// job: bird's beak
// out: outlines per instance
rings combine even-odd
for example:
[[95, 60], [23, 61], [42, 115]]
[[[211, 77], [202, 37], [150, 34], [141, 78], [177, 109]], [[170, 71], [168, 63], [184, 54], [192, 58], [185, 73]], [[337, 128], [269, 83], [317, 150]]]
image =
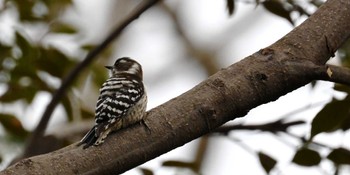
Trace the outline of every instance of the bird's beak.
[[110, 70], [114, 67], [112, 66], [106, 66], [104, 67]]

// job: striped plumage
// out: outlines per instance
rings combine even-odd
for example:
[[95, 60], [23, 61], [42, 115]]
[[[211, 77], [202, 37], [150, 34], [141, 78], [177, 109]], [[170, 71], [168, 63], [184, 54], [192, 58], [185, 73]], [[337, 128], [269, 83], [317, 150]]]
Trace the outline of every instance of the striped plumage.
[[96, 104], [95, 117], [95, 125], [84, 137], [78, 145], [85, 144], [84, 149], [92, 145], [98, 145], [104, 142], [104, 140], [110, 132], [115, 131], [135, 123], [142, 121], [145, 112], [147, 101], [147, 96], [144, 89], [141, 65], [134, 60], [124, 57], [117, 60], [113, 66], [106, 66], [106, 68], [110, 70], [110, 78], [105, 81], [100, 89], [100, 95]]

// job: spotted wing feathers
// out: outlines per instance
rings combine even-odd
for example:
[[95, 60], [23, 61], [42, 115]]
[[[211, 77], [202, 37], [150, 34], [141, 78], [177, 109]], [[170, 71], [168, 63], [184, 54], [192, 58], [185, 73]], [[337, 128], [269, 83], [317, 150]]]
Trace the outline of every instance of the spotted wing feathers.
[[91, 132], [88, 133], [81, 142], [85, 143], [87, 147], [91, 145], [97, 145], [101, 144], [110, 132], [121, 129], [124, 124], [122, 119], [127, 116], [128, 111], [139, 101], [143, 94], [143, 85], [141, 81], [131, 80], [126, 77], [114, 78], [116, 77], [111, 77], [103, 84], [100, 90], [100, 95], [96, 105], [95, 116], [95, 125]]

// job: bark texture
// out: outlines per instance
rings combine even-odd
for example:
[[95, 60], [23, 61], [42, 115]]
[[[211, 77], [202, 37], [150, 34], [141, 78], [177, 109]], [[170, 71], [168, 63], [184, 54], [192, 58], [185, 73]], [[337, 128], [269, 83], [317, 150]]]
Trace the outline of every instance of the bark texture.
[[136, 125], [111, 135], [103, 145], [86, 149], [73, 145], [54, 152], [25, 159], [1, 172], [0, 175], [21, 174], [118, 174], [126, 171], [175, 148], [183, 145], [205, 134], [227, 122], [236, 118], [244, 116], [248, 111], [257, 106], [274, 100], [316, 79], [328, 79], [323, 76], [330, 76], [325, 71], [327, 67], [326, 62], [350, 35], [350, 0], [328, 0], [318, 11], [302, 24], [277, 42], [218, 72], [187, 92], [149, 111], [145, 123], [150, 127], [151, 133], [142, 125]]

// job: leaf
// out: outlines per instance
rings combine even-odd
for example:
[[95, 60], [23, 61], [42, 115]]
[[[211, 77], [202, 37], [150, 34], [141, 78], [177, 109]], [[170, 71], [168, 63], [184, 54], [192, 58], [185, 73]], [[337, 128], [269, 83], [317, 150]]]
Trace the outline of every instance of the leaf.
[[58, 23], [60, 24], [56, 24], [51, 27], [51, 32], [57, 33], [61, 33], [72, 34], [76, 33], [77, 31], [75, 27], [68, 24], [64, 24]]
[[344, 99], [346, 100], [337, 101], [339, 100], [334, 100], [326, 105], [315, 117], [312, 122], [311, 134], [310, 141], [315, 136], [320, 133], [325, 132], [331, 132], [335, 130], [339, 129], [342, 127], [342, 123], [349, 117], [349, 114], [350, 100]]
[[29, 21], [35, 21], [38, 19], [33, 15], [32, 10], [36, 2], [37, 1], [32, 1], [24, 0], [26, 1], [18, 0], [14, 0], [11, 2], [15, 2], [18, 9], [19, 16], [20, 20]]
[[335, 149], [326, 157], [333, 162], [338, 165], [341, 164], [350, 164], [350, 151], [344, 148], [339, 148]]
[[3, 102], [14, 102], [14, 101], [22, 99], [29, 103], [30, 102], [33, 100], [37, 92], [37, 88], [34, 86], [26, 86], [26, 87], [18, 85], [18, 84], [9, 83], [10, 86], [9, 87], [5, 93], [1, 96], [0, 97], [0, 101]]
[[[1, 64], [3, 62], [5, 58], [10, 57], [11, 57], [12, 54], [11, 53], [12, 47], [4, 45], [0, 42], [0, 60]], [[2, 65], [0, 65], [0, 66], [4, 66]]]
[[154, 174], [153, 171], [147, 168], [139, 168], [142, 172], [143, 175], [153, 175]]
[[80, 110], [83, 119], [91, 119], [95, 117], [95, 116], [94, 112], [88, 110], [84, 108], [81, 108], [81, 112]]
[[266, 172], [267, 173], [269, 173], [275, 166], [277, 162], [275, 159], [266, 154], [262, 152], [258, 152], [259, 159], [262, 166]]
[[226, 3], [229, 14], [230, 15], [232, 15], [234, 11], [235, 7], [235, 0], [227, 0], [226, 2], [228, 3]]
[[349, 128], [350, 130], [350, 117], [348, 116], [342, 123], [340, 128], [344, 131], [348, 130]]
[[0, 122], [7, 132], [12, 135], [20, 138], [23, 139], [27, 137], [28, 133], [23, 127], [21, 123], [14, 115], [8, 114], [0, 114]]
[[26, 66], [29, 67], [31, 67], [27, 65], [31, 65], [32, 61], [36, 59], [38, 56], [38, 50], [33, 46], [32, 45], [29, 40], [20, 33], [18, 32], [16, 32], [16, 43], [20, 49], [22, 53], [21, 54], [22, 57], [19, 59], [23, 59], [24, 58], [23, 62], [26, 61]]
[[318, 152], [315, 151], [307, 148], [303, 148], [299, 150], [298, 150], [295, 155], [292, 161], [297, 164], [299, 165], [306, 166], [311, 166], [318, 165], [320, 163], [321, 159], [321, 157]]
[[38, 69], [42, 70], [46, 72], [55, 77], [60, 78], [64, 77], [64, 76], [76, 62], [72, 59], [68, 57], [60, 51], [54, 48], [47, 48], [49, 49], [44, 48], [40, 48], [40, 55], [35, 63]]
[[72, 0], [61, 0], [59, 1], [52, 0], [48, 1], [42, 1], [47, 7], [49, 9], [49, 13], [45, 16], [45, 20], [49, 22], [53, 20], [56, 20], [58, 16], [62, 14], [62, 13], [68, 6], [72, 5]]
[[190, 162], [177, 161], [171, 160], [169, 161], [164, 161], [162, 164], [162, 166], [174, 167], [187, 168], [194, 169], [194, 164]]
[[96, 47], [96, 45], [92, 44], [87, 44], [80, 47], [85, 50], [90, 51]]
[[290, 23], [294, 25], [294, 24], [290, 16], [291, 11], [287, 10], [283, 5], [282, 2], [281, 2], [274, 0], [267, 0], [262, 3], [265, 8], [266, 9], [272, 13], [283, 18], [287, 19]]

